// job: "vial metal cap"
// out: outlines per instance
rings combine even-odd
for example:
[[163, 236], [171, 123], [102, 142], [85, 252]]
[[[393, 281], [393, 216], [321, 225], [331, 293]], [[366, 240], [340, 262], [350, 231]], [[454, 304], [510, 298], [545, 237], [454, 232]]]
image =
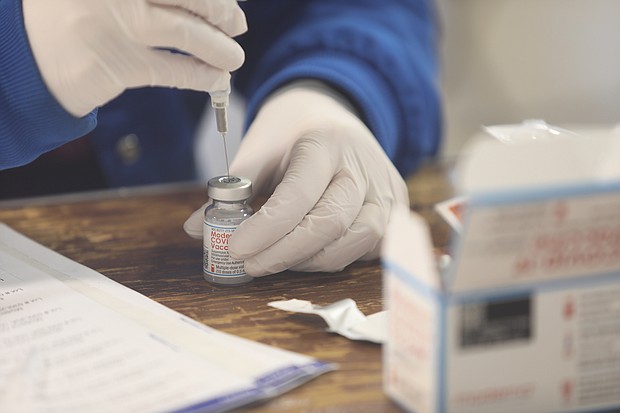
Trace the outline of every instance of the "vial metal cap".
[[250, 180], [244, 177], [230, 176], [219, 176], [213, 178], [208, 181], [208, 196], [213, 199], [221, 201], [239, 201], [247, 199], [251, 196], [252, 190], [252, 185]]

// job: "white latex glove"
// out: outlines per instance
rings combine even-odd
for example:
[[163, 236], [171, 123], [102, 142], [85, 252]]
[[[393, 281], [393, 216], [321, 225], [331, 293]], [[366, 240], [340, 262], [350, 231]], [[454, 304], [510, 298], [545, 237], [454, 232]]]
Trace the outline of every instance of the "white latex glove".
[[[241, 66], [244, 60], [244, 51], [231, 37], [247, 31], [245, 16], [235, 0], [23, 0], [25, 27], [32, 51], [44, 81], [57, 101], [72, 115], [80, 117], [115, 97], [128, 88], [147, 86], [160, 86], [209, 91], [227, 89], [231, 72]], [[188, 54], [171, 53], [160, 48], [175, 49]]]
[[[250, 276], [261, 276], [289, 269], [300, 271], [338, 271], [358, 259], [373, 259], [379, 256], [381, 242], [392, 207], [398, 203], [410, 207], [405, 183], [368, 128], [339, 101], [319, 91], [301, 87], [284, 90], [266, 102], [251, 125], [231, 166], [231, 174], [245, 176], [253, 181], [254, 195], [271, 195], [259, 211], [241, 224], [229, 240], [229, 252], [233, 257], [245, 259], [245, 270]], [[202, 237], [203, 207], [188, 219], [184, 226], [187, 233], [197, 238]]]

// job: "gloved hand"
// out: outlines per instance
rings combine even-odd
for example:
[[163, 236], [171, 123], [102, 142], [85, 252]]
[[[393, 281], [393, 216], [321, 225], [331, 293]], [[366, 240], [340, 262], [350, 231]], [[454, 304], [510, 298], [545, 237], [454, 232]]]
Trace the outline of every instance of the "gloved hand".
[[[231, 37], [247, 31], [245, 16], [235, 0], [22, 0], [26, 31], [35, 58], [43, 79], [55, 98], [72, 115], [80, 117], [115, 97], [128, 88], [147, 86], [162, 86], [209, 91], [228, 88], [231, 72], [241, 66], [244, 60], [244, 51]], [[187, 54], [172, 53], [163, 49], [176, 49]]]
[[[378, 258], [381, 242], [391, 209], [398, 203], [410, 207], [405, 183], [368, 128], [338, 100], [319, 91], [299, 87], [286, 90], [269, 99], [260, 110], [248, 131], [231, 166], [231, 174], [245, 176], [253, 181], [254, 195], [272, 195], [255, 214], [241, 224], [229, 240], [229, 253], [236, 258], [245, 259], [245, 270], [250, 276], [261, 276], [289, 269], [300, 271], [338, 271], [354, 261]], [[197, 238], [202, 237], [203, 207], [188, 219], [184, 226], [187, 233]]]

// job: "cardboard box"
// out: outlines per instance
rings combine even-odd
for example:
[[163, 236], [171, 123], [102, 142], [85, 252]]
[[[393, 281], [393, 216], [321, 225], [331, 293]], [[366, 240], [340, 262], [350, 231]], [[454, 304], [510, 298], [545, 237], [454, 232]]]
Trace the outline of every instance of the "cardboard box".
[[444, 274], [438, 271], [427, 224], [419, 217], [405, 210], [395, 210], [389, 225], [383, 249], [385, 302], [389, 313], [389, 340], [384, 346], [384, 386], [386, 394], [410, 412], [459, 412], [472, 413], [620, 411], [620, 139], [611, 137], [591, 139], [580, 138], [507, 145], [489, 141], [478, 142], [459, 163], [456, 172], [460, 194], [467, 198], [461, 234], [455, 237], [451, 250], [453, 262]]

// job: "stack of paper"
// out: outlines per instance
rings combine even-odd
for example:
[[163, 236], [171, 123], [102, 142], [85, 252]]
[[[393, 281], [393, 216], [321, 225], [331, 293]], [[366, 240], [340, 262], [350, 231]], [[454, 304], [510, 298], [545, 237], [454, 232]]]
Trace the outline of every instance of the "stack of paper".
[[285, 351], [219, 332], [182, 315], [26, 238], [0, 223], [0, 412], [97, 412], [222, 411], [279, 394], [333, 368], [333, 366], [309, 357]]

